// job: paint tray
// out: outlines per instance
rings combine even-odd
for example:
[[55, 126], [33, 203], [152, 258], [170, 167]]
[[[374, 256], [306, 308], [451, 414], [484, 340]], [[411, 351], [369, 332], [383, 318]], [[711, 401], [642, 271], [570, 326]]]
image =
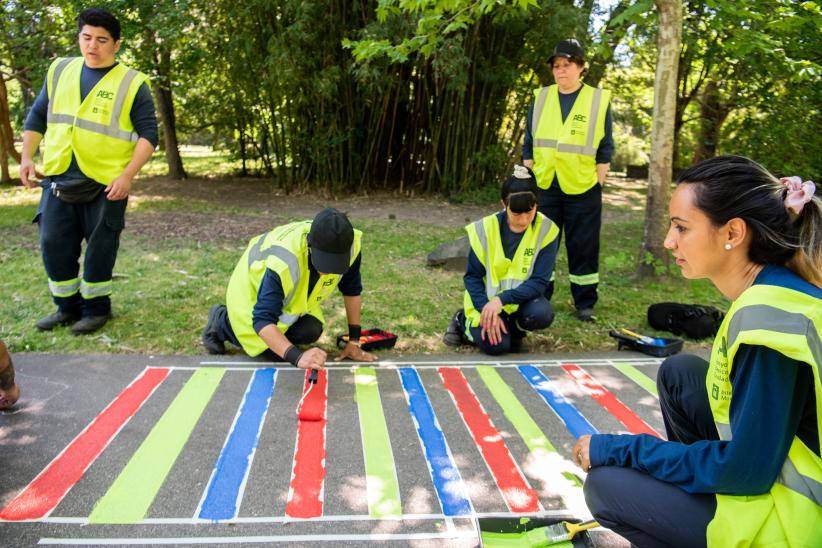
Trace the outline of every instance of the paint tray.
[[572, 540], [549, 545], [545, 543], [539, 543], [529, 542], [528, 532], [539, 528], [553, 525], [565, 521], [579, 523], [579, 519], [557, 516], [548, 517], [526, 516], [503, 516], [495, 517], [482, 517], [476, 520], [476, 527], [479, 537], [480, 546], [484, 548], [528, 548], [532, 546], [539, 546], [572, 547], [578, 548], [595, 546], [587, 530], [577, 533]]
[[[397, 340], [397, 336], [391, 332], [376, 328], [361, 331], [360, 344], [361, 349], [367, 351], [393, 348]], [[347, 334], [337, 336], [337, 346], [341, 348], [347, 343], [349, 338]]]
[[677, 353], [681, 351], [683, 347], [684, 341], [678, 338], [663, 338], [643, 336], [637, 337], [634, 332], [624, 333], [628, 330], [610, 330], [609, 335], [618, 341], [618, 350], [625, 348], [656, 357], [666, 357]]

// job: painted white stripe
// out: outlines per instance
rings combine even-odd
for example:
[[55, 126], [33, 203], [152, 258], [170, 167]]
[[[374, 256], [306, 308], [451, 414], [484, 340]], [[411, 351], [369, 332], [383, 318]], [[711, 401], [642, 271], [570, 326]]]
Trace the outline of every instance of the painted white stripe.
[[336, 542], [349, 541], [356, 542], [379, 541], [427, 540], [450, 539], [478, 539], [477, 533], [471, 529], [466, 531], [449, 533], [371, 534], [290, 535], [276, 536], [218, 537], [186, 537], [166, 538], [162, 537], [142, 538], [41, 538], [37, 544], [44, 545], [83, 545], [88, 546], [111, 545], [191, 545], [214, 544], [261, 544], [281, 542]]
[[[467, 368], [473, 368], [484, 365], [505, 366], [516, 366], [524, 364], [539, 366], [557, 366], [570, 364], [587, 365], [613, 365], [619, 363], [627, 363], [639, 365], [650, 365], [659, 364], [664, 360], [655, 358], [621, 358], [617, 359], [597, 358], [579, 359], [571, 357], [565, 359], [544, 360], [523, 358], [516, 360], [486, 361], [482, 360], [444, 361], [411, 361], [407, 362], [397, 361], [361, 362], [345, 361], [345, 365], [353, 364], [352, 367], [361, 366], [371, 366], [383, 369], [394, 367], [414, 367], [418, 368], [437, 367], [444, 365], [461, 366]], [[200, 361], [199, 366], [216, 366], [223, 367], [232, 365], [239, 366], [246, 366], [250, 369], [255, 369], [263, 367], [282, 366], [287, 370], [303, 372], [305, 371], [295, 368], [290, 364], [283, 362], [222, 361]], [[195, 366], [164, 366], [162, 368], [195, 370], [199, 368]], [[336, 367], [332, 365], [329, 369]]]
[[[375, 518], [367, 514], [345, 515], [326, 515], [305, 520], [283, 516], [261, 517], [240, 517], [218, 522], [220, 524], [271, 524], [309, 522], [353, 522], [368, 521], [376, 523], [387, 521], [393, 522], [410, 521], [443, 520], [450, 519], [455, 522], [491, 517], [507, 518], [523, 516], [516, 513], [487, 512], [485, 513], [475, 513], [463, 516], [447, 516], [442, 513], [420, 514], [405, 514], [398, 516]], [[206, 525], [215, 524], [211, 519], [182, 518], [147, 518], [132, 525]], [[88, 517], [50, 517], [38, 519], [16, 521], [12, 523], [25, 523], [40, 522], [54, 524], [77, 525], [88, 525]], [[565, 517], [569, 516], [570, 511], [566, 508], [526, 514], [530, 517], [538, 518]]]

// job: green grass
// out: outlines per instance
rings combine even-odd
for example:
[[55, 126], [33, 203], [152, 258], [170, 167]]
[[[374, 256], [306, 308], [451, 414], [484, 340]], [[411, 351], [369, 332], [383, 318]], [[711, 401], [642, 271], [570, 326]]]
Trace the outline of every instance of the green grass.
[[[114, 279], [114, 319], [99, 333], [85, 337], [73, 337], [65, 327], [46, 334], [32, 328], [35, 321], [53, 310], [38, 249], [36, 225], [32, 225], [40, 192], [0, 186], [0, 264], [3, 274], [3, 297], [0, 301], [0, 336], [16, 351], [75, 352], [138, 352], [148, 354], [204, 354], [199, 337], [210, 305], [224, 301], [225, 285], [246, 244], [245, 238], [220, 243], [194, 242], [184, 238], [158, 240], [124, 231]], [[454, 311], [462, 305], [462, 273], [424, 266], [426, 254], [439, 244], [460, 236], [462, 231], [403, 220], [368, 220], [354, 222], [364, 233], [363, 272], [363, 326], [387, 328], [399, 334], [399, 352], [452, 352], [441, 344], [441, 335]], [[528, 339], [532, 352], [571, 352], [615, 349], [615, 343], [607, 334], [614, 327], [627, 327], [654, 334], [646, 322], [647, 305], [661, 301], [694, 302], [726, 308], [727, 303], [709, 281], [687, 282], [675, 271], [647, 282], [633, 278], [642, 230], [642, 212], [635, 197], [631, 205], [606, 205], [606, 211], [621, 213], [604, 225], [600, 263], [600, 297], [595, 324], [577, 322], [569, 289], [564, 248], [558, 257], [556, 291], [552, 302], [557, 316], [551, 328]], [[260, 212], [224, 203], [177, 198], [133, 201], [126, 220], [148, 213], [219, 213], [235, 215], [240, 224], [244, 215], [256, 215]], [[328, 327], [319, 344], [331, 350], [336, 335], [346, 330], [343, 301], [337, 294], [323, 305]], [[200, 166], [188, 156], [185, 164], [193, 173], [213, 166], [218, 173], [228, 160], [218, 154], [207, 157]]]

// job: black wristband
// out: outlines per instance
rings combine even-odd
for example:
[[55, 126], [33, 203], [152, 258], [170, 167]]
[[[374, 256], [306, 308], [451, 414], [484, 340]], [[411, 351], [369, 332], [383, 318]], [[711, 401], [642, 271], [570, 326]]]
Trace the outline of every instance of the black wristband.
[[357, 344], [359, 343], [360, 337], [362, 332], [361, 325], [349, 324], [348, 327], [349, 342]]
[[299, 348], [293, 345], [288, 348], [283, 357], [286, 361], [297, 367], [299, 361], [303, 354], [303, 353]]

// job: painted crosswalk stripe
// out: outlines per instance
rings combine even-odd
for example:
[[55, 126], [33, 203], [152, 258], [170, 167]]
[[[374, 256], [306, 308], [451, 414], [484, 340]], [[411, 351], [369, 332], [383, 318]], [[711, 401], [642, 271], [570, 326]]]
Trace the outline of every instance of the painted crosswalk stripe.
[[524, 365], [517, 367], [520, 373], [529, 383], [536, 392], [540, 395], [563, 422], [570, 433], [576, 438], [588, 434], [595, 434], [599, 432], [553, 384], [540, 370], [531, 365]]
[[321, 421], [298, 420], [293, 467], [285, 511], [286, 516], [293, 518], [315, 518], [323, 515], [324, 484], [326, 473], [325, 459], [326, 455], [327, 395], [329, 371], [318, 372], [316, 384], [312, 387], [309, 381], [310, 371], [306, 371], [303, 383], [303, 393], [311, 389], [311, 397], [316, 398], [312, 403], [321, 409]]
[[412, 368], [403, 367], [398, 369], [406, 399], [422, 445], [431, 477], [445, 515], [452, 516], [469, 515], [473, 513], [473, 509], [460, 474], [454, 462], [453, 458], [422, 382], [417, 371]]
[[0, 512], [0, 519], [9, 520], [21, 520], [41, 518], [50, 513], [83, 475], [121, 429], [169, 374], [169, 369], [161, 368], [148, 368], [118, 395], [37, 477]]
[[231, 519], [237, 515], [246, 481], [258, 443], [260, 434], [274, 389], [276, 370], [271, 368], [257, 370], [250, 380], [239, 410], [216, 463], [198, 513], [200, 519], [220, 520]]
[[392, 448], [381, 402], [375, 369], [371, 367], [360, 367], [355, 370], [355, 386], [365, 463], [367, 496], [370, 515], [374, 517], [399, 516], [402, 512], [399, 488]]
[[658, 391], [655, 381], [645, 374], [641, 372], [638, 368], [630, 364], [622, 363], [615, 363], [614, 367], [641, 387], [651, 394], [658, 397]]
[[530, 486], [518, 467], [502, 437], [470, 387], [463, 373], [457, 368], [444, 367], [437, 369], [443, 381], [483, 457], [510, 510], [514, 512], [537, 512], [540, 508], [537, 494]]
[[532, 459], [527, 470], [548, 486], [551, 492], [559, 495], [567, 507], [578, 517], [590, 518], [590, 514], [585, 503], [580, 484], [575, 474], [582, 472], [573, 462], [560, 456], [556, 449], [548, 439], [511, 389], [493, 367], [482, 366], [477, 368], [477, 372], [503, 411], [504, 415], [512, 424], [530, 451]]
[[615, 396], [602, 385], [577, 365], [565, 364], [561, 366], [589, 395], [627, 428], [631, 433], [638, 434], [644, 433], [660, 437], [658, 433]]
[[226, 370], [214, 368], [195, 371], [110, 487], [104, 496], [98, 501], [89, 517], [89, 523], [127, 524], [139, 522], [146, 516], [153, 501], [221, 380]]

